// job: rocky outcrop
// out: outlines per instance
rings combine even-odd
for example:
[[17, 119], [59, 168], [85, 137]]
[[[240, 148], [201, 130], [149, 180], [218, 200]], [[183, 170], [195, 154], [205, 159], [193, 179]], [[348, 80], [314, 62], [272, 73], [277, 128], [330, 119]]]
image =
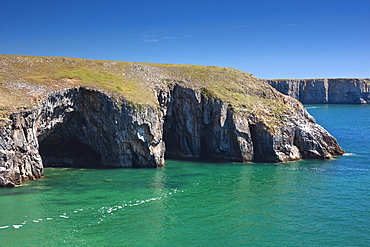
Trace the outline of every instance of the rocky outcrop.
[[344, 153], [335, 139], [310, 116], [299, 101], [280, 93], [267, 84], [247, 73], [231, 69], [211, 66], [156, 65], [99, 61], [77, 59], [6, 56], [0, 56], [1, 77], [0, 84], [0, 186], [14, 187], [26, 180], [40, 179], [44, 174], [44, 166], [105, 168], [114, 167], [146, 167], [151, 168], [164, 166], [165, 158], [179, 159], [248, 162], [284, 162], [302, 159], [327, 159]]
[[204, 159], [221, 161], [256, 162], [283, 162], [302, 159], [326, 159], [343, 153], [335, 139], [320, 126], [316, 124], [314, 120], [299, 103], [292, 99], [286, 101], [297, 110], [291, 114], [283, 117], [286, 124], [273, 126], [265, 123], [263, 118], [233, 109], [233, 106], [216, 98], [211, 98], [197, 90], [174, 84], [168, 87], [156, 90], [160, 107], [144, 106], [134, 106], [120, 98], [115, 98], [95, 89], [79, 87], [61, 90], [50, 93], [38, 108], [12, 114], [9, 125], [2, 127], [0, 143], [1, 162], [0, 167], [0, 186], [19, 186], [23, 180], [36, 179], [43, 177], [43, 166], [66, 166], [70, 167], [83, 166], [106, 167], [163, 167], [165, 151], [168, 158], [194, 159]]
[[164, 124], [164, 138], [167, 147], [166, 154], [167, 158], [182, 159], [202, 159], [234, 161], [251, 161], [254, 159], [253, 152], [253, 147], [247, 119], [239, 120], [232, 110], [231, 105], [216, 98], [209, 98], [197, 91], [177, 85], [170, 91], [166, 93], [166, 98], [162, 100], [164, 102], [163, 106], [166, 110], [166, 118]]
[[215, 98], [209, 98], [199, 92], [176, 85], [170, 93], [165, 94], [161, 91], [163, 105], [166, 109], [166, 119], [164, 123], [164, 139], [167, 147], [166, 154], [167, 158], [182, 159], [206, 159], [222, 161], [254, 162], [283, 162], [304, 159], [326, 159], [343, 153], [335, 139], [320, 126], [316, 124], [314, 120], [301, 105], [293, 100], [287, 101], [297, 110], [285, 118], [286, 125], [270, 126], [260, 117], [233, 110], [232, 106]]
[[241, 111], [236, 111], [233, 106], [214, 98], [209, 98], [199, 92], [179, 86], [175, 86], [171, 94], [167, 94], [166, 105], [167, 114], [164, 124], [164, 140], [168, 145], [167, 156], [171, 158], [197, 158], [245, 162], [283, 162], [304, 159], [324, 159], [343, 154], [334, 137], [316, 123], [314, 119], [297, 101], [286, 98], [286, 102], [291, 105], [294, 111], [287, 115], [281, 114], [284, 124], [270, 123], [265, 120], [263, 115], [256, 115]]
[[[116, 102], [106, 94], [97, 90], [79, 87], [55, 92], [49, 94], [46, 101], [42, 103], [37, 121], [37, 136], [40, 143], [40, 149], [44, 162], [47, 166], [51, 165], [74, 166], [81, 163], [86, 158], [80, 156], [92, 157], [96, 156], [100, 158], [95, 160], [95, 164], [107, 167], [152, 167], [163, 166], [164, 144], [162, 140], [162, 118], [159, 111], [151, 107], [136, 108], [127, 102]], [[75, 155], [59, 151], [66, 147], [71, 147]], [[76, 152], [76, 145], [81, 148], [83, 152]]]
[[269, 84], [282, 93], [298, 100], [304, 104], [370, 104], [370, 79], [311, 79], [305, 80], [294, 79], [290, 80], [264, 80]]
[[136, 108], [127, 102], [116, 102], [105, 93], [92, 89], [78, 87], [53, 92], [48, 94], [45, 101], [36, 109], [12, 114], [8, 126], [2, 126], [0, 141], [0, 186], [11, 186], [20, 185], [23, 180], [33, 180], [43, 177], [43, 166], [61, 166], [74, 167], [83, 166], [106, 167], [159, 167], [164, 165], [164, 144], [162, 140], [162, 116], [160, 111], [151, 107]]
[[25, 112], [20, 112], [12, 114], [9, 121], [5, 125], [0, 127], [0, 186], [13, 187], [16, 185], [20, 185], [24, 180], [33, 180], [41, 178], [43, 175], [43, 166], [40, 154], [38, 148], [38, 142], [35, 128], [34, 127], [37, 117], [37, 109]]

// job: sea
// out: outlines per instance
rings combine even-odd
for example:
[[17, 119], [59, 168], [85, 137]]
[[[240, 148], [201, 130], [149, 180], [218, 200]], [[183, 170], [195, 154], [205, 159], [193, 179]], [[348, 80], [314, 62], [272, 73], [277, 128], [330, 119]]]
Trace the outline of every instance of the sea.
[[310, 114], [336, 138], [347, 154], [330, 160], [307, 160], [277, 164], [251, 163], [209, 163], [169, 160], [163, 169], [109, 169], [45, 168], [45, 178], [37, 181], [27, 181], [21, 187], [0, 189], [0, 246], [370, 246], [370, 105], [305, 105]]

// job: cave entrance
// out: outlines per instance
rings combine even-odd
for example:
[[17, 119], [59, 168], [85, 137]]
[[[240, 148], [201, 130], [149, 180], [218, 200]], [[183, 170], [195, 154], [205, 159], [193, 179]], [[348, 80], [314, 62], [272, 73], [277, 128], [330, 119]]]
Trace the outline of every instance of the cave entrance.
[[101, 160], [101, 156], [94, 150], [89, 145], [84, 144], [77, 140], [64, 138], [56, 134], [50, 134], [43, 140], [39, 144], [39, 150], [41, 157], [43, 161], [44, 167], [62, 167], [85, 168], [108, 168], [103, 166]]
[[165, 156], [166, 159], [177, 159], [181, 158], [181, 148], [180, 141], [176, 134], [176, 131], [172, 130], [173, 126], [168, 126], [166, 121], [165, 120], [163, 134], [163, 139], [166, 145], [166, 149]]
[[213, 134], [209, 134], [204, 130], [199, 134], [199, 138], [193, 138], [190, 133], [182, 130], [177, 129], [180, 124], [168, 121], [167, 123], [166, 120], [164, 124], [163, 135], [163, 140], [166, 146], [165, 159], [186, 160], [196, 160], [208, 162], [215, 162], [220, 161], [223, 159], [218, 159], [212, 156], [212, 152], [209, 145], [209, 140], [207, 140], [207, 136], [211, 136]]
[[249, 127], [253, 144], [254, 154], [254, 162], [263, 162], [263, 153], [262, 151], [260, 139], [258, 135], [257, 129], [255, 124], [249, 124]]

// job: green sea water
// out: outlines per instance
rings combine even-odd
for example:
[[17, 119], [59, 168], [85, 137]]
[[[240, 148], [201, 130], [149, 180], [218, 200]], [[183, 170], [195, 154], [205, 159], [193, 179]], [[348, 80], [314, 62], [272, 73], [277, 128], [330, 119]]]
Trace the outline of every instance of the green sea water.
[[26, 182], [22, 187], [0, 190], [0, 246], [370, 246], [370, 106], [330, 105], [308, 105], [308, 110], [338, 141], [347, 154], [332, 160], [320, 161], [304, 161], [275, 164], [206, 163], [168, 160], [166, 166], [160, 169], [120, 169], [106, 170], [59, 168], [46, 168], [44, 179]]

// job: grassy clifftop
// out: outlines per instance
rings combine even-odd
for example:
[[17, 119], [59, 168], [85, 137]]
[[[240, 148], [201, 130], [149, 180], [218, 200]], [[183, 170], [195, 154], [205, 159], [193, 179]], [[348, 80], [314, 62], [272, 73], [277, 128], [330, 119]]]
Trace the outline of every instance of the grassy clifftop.
[[156, 105], [157, 101], [153, 92], [155, 87], [165, 87], [172, 83], [177, 83], [187, 87], [199, 90], [208, 97], [216, 97], [223, 101], [231, 103], [235, 110], [247, 110], [258, 114], [263, 113], [274, 117], [289, 110], [280, 94], [267, 84], [248, 73], [229, 68], [210, 66], [178, 65], [168, 64], [150, 64], [93, 60], [70, 58], [15, 56], [1, 55], [0, 60], [0, 113], [3, 117], [11, 112], [36, 106], [46, 93], [55, 90], [77, 86], [83, 86], [92, 87], [103, 90], [108, 90], [117, 93], [126, 99], [136, 104], [145, 104]]

